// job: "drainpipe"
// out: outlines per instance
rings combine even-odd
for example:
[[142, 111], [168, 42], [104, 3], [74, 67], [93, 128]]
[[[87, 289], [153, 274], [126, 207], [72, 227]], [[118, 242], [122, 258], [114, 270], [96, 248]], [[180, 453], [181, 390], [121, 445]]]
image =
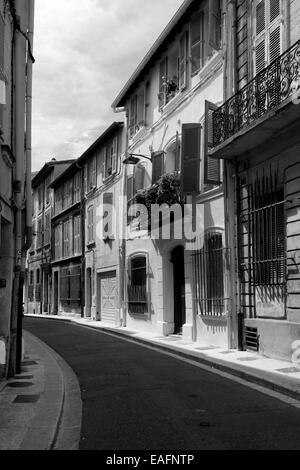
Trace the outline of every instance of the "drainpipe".
[[[121, 215], [122, 219], [120, 239], [119, 254], [119, 281], [120, 303], [120, 326], [126, 327], [127, 321], [126, 306], [127, 308], [126, 302], [127, 294], [126, 296], [127, 287], [126, 264], [126, 245], [127, 239], [126, 235], [127, 223], [127, 166], [125, 163], [122, 170], [123, 177], [122, 192], [122, 202]], [[129, 132], [129, 115], [127, 110], [126, 112], [126, 131], [125, 154], [127, 159], [128, 154]], [[124, 112], [126, 108], [117, 108], [114, 112]]]
[[[27, 79], [26, 102], [26, 173], [25, 177], [26, 181], [26, 247], [27, 251], [31, 247], [33, 238], [32, 237], [32, 186], [31, 182], [32, 166], [32, 73], [33, 59], [30, 53], [28, 54], [27, 69]], [[29, 0], [29, 17], [28, 40], [31, 46], [31, 51], [33, 51], [34, 21], [35, 0]]]
[[[20, 300], [23, 296], [22, 262], [25, 258], [22, 220], [25, 180], [25, 148], [24, 144], [25, 122], [25, 98], [26, 92], [25, 69], [26, 65], [25, 60], [25, 54], [26, 46], [25, 39], [21, 34], [19, 30], [19, 18], [24, 17], [24, 9], [20, 8], [20, 16], [15, 18], [14, 27], [16, 28], [14, 46], [14, 73], [15, 103], [14, 112], [15, 116], [14, 125], [12, 129], [14, 133], [14, 148], [16, 161], [13, 188], [14, 186], [15, 222], [15, 262], [12, 305], [11, 322], [11, 334], [10, 347], [9, 368], [8, 372], [10, 376], [20, 373], [22, 349], [22, 312]], [[18, 4], [17, 9], [17, 14], [19, 13]]]

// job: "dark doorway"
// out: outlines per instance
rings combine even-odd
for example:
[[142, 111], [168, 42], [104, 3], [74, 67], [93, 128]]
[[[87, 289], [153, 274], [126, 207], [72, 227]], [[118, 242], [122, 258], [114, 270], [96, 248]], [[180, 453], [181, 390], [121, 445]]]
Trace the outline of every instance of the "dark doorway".
[[174, 293], [174, 312], [175, 334], [181, 334], [183, 326], [186, 322], [185, 301], [185, 276], [184, 253], [184, 249], [181, 245], [172, 251], [171, 256], [171, 261], [173, 264]]
[[59, 285], [58, 278], [58, 272], [55, 272], [54, 275], [54, 283], [53, 292], [54, 298], [53, 313], [54, 315], [58, 315], [58, 289]]

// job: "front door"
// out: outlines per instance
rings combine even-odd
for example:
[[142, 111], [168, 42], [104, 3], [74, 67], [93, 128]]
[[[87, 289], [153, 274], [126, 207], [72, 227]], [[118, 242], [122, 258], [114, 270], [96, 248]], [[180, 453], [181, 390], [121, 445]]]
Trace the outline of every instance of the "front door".
[[174, 293], [174, 314], [175, 334], [181, 334], [183, 326], [186, 322], [185, 303], [185, 276], [184, 253], [184, 249], [181, 245], [172, 251], [171, 260], [173, 264]]

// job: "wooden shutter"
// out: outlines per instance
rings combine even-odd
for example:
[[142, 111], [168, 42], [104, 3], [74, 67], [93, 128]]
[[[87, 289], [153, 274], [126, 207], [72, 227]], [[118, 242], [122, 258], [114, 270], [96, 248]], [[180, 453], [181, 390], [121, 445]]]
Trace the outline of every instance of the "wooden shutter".
[[97, 185], [97, 159], [95, 155], [92, 160], [92, 185], [94, 189]]
[[142, 165], [137, 165], [135, 168], [134, 178], [135, 182], [135, 191], [140, 191], [138, 190], [144, 189], [145, 185], [145, 167]]
[[255, 18], [256, 22], [255, 31], [255, 73], [257, 74], [282, 54], [282, 15], [281, 0], [258, 0], [255, 5]]
[[201, 12], [197, 12], [192, 19], [191, 24], [191, 51], [192, 75], [196, 73], [200, 69], [202, 57], [203, 49], [203, 32], [201, 27], [202, 23], [203, 14]]
[[129, 121], [130, 137], [132, 137], [135, 133], [135, 129], [137, 122], [137, 95], [135, 95], [131, 98], [130, 105], [130, 117]]
[[204, 156], [204, 184], [208, 184], [219, 185], [221, 182], [221, 163], [219, 159], [211, 158], [208, 154], [209, 149], [213, 148], [213, 113], [217, 108], [217, 106], [210, 102], [206, 101], [205, 104], [205, 133]]
[[209, 45], [214, 49], [219, 50], [220, 46], [221, 38], [221, 9], [220, 0], [209, 0], [209, 23], [208, 28], [209, 26]]
[[112, 165], [112, 172], [115, 173], [117, 172], [118, 160], [118, 136], [116, 136], [113, 140], [113, 148]]
[[180, 47], [179, 68], [179, 86], [180, 90], [184, 90], [186, 88], [187, 84], [187, 32], [185, 32], [181, 35], [180, 40]]
[[160, 74], [159, 93], [159, 108], [163, 107], [165, 105], [166, 101], [166, 90], [165, 83], [168, 77], [168, 59], [166, 56], [160, 63]]
[[200, 169], [201, 147], [201, 125], [198, 123], [193, 123], [189, 124], [183, 124], [182, 129], [182, 163], [181, 178], [182, 192], [185, 194], [195, 194], [199, 192], [200, 187], [199, 183], [200, 179]]
[[155, 184], [164, 173], [164, 157], [165, 153], [163, 151], [159, 151], [157, 152], [153, 152], [152, 155], [152, 184]]
[[113, 193], [104, 193], [103, 198], [103, 205], [105, 208], [103, 230], [103, 238], [112, 238], [113, 234], [113, 215], [112, 210], [113, 212]]

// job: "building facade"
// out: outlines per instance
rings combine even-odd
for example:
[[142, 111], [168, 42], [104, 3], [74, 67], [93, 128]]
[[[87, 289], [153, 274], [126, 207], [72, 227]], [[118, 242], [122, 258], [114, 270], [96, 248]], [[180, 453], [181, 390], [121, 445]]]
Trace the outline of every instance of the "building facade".
[[228, 48], [226, 98], [224, 104], [213, 112], [213, 146], [211, 156], [224, 160], [226, 171], [226, 196], [228, 220], [228, 241], [231, 247], [231, 283], [234, 302], [232, 314], [235, 319], [234, 338], [237, 347], [256, 350], [267, 356], [289, 360], [293, 358], [300, 336], [300, 161], [299, 154], [300, 142], [298, 129], [300, 117], [299, 99], [300, 93], [300, 21], [300, 5], [297, 1], [265, 0], [231, 2], [228, 30], [234, 33], [227, 38]]
[[80, 164], [84, 167], [85, 218], [85, 317], [116, 325], [120, 325], [120, 308], [121, 304], [120, 293], [121, 272], [120, 267], [121, 223], [123, 207], [123, 173], [124, 169], [122, 163], [125, 157], [125, 151], [126, 135], [123, 122], [114, 122], [80, 158]]
[[51, 162], [45, 164], [43, 168], [35, 175], [32, 181], [33, 204], [32, 207], [33, 243], [29, 250], [27, 260], [27, 268], [25, 288], [25, 302], [24, 309], [27, 314], [50, 314], [51, 310], [52, 284], [52, 274], [51, 270], [52, 252], [52, 236], [51, 221], [54, 214], [54, 199], [53, 190], [50, 185], [56, 178], [70, 166], [73, 160], [61, 161], [52, 160]]
[[54, 212], [52, 218], [52, 292], [51, 301], [53, 315], [72, 315], [83, 316], [84, 306], [83, 270], [84, 252], [84, 226], [83, 181], [83, 172], [76, 160], [72, 165], [57, 178], [53, 182], [51, 186], [54, 191]]
[[[129, 213], [127, 220], [127, 232], [124, 247], [125, 256], [123, 325], [140, 330], [155, 332], [159, 335], [182, 334], [186, 341], [202, 341], [221, 346], [228, 346], [228, 320], [230, 312], [230, 304], [228, 300], [226, 243], [224, 226], [223, 163], [208, 156], [208, 149], [212, 144], [211, 114], [215, 108], [223, 102], [224, 96], [223, 56], [224, 32], [222, 1], [185, 1], [113, 103], [115, 111], [126, 108], [128, 133], [126, 183]], [[151, 204], [164, 205], [161, 223], [158, 212], [149, 223], [149, 212], [146, 224], [136, 203], [142, 204], [150, 208]], [[187, 224], [190, 231], [194, 212], [198, 213], [196, 219], [199, 227], [196, 237], [181, 233]], [[171, 215], [168, 206], [178, 206]], [[158, 231], [165, 222], [166, 233]], [[184, 225], [182, 219], [184, 205]]]
[[[0, 378], [13, 375], [20, 370], [22, 351], [22, 308], [26, 253], [31, 243], [32, 230], [31, 209], [31, 105], [32, 65], [34, 61], [32, 54], [33, 35], [34, 1], [30, 0], [7, 1], [1, 0], [0, 5]], [[24, 133], [27, 137], [24, 145]]]

